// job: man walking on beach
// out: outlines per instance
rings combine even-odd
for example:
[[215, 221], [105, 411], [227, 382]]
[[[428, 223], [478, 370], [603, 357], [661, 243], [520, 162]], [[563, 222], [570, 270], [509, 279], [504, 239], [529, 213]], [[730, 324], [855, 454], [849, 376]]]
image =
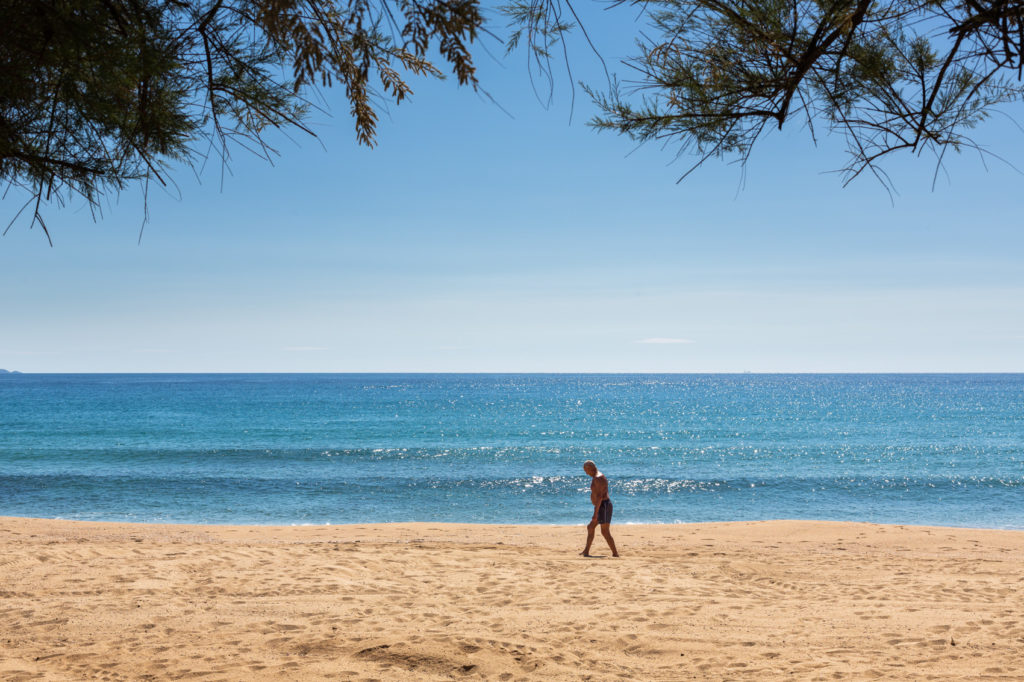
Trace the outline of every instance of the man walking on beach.
[[588, 533], [585, 548], [581, 554], [587, 558], [595, 535], [595, 530], [600, 524], [602, 534], [610, 548], [614, 558], [619, 556], [613, 539], [610, 532], [610, 526], [612, 514], [612, 504], [609, 497], [609, 487], [607, 479], [604, 474], [599, 471], [593, 461], [587, 460], [583, 465], [583, 469], [592, 478], [590, 498], [594, 508], [594, 514], [587, 528]]

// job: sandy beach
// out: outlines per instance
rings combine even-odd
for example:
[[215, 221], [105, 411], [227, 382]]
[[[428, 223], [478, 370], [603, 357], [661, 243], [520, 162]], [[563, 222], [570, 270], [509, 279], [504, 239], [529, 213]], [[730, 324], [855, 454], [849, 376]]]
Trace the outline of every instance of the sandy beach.
[[623, 557], [613, 560], [598, 535], [594, 558], [577, 557], [584, 538], [583, 527], [404, 524], [301, 527], [240, 527], [120, 524], [0, 518], [0, 680], [150, 679], [261, 680], [621, 679], [648, 680], [722, 679], [1021, 679], [1024, 675], [1024, 532], [792, 521], [613, 527]]

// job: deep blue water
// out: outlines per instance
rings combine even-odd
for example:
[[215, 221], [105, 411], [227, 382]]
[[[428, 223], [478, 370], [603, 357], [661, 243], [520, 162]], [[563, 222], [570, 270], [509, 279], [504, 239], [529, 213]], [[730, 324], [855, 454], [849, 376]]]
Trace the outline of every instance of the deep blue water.
[[610, 479], [617, 523], [800, 518], [1024, 529], [1024, 375], [256, 375], [0, 375], [0, 515], [119, 521], [270, 524], [435, 521], [562, 524], [587, 522], [591, 513], [581, 461], [593, 458]]

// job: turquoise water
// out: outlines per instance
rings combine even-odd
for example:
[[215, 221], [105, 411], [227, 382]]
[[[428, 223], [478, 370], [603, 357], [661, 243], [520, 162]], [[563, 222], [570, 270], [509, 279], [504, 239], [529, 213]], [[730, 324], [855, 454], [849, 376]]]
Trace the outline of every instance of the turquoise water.
[[0, 375], [0, 515], [119, 521], [274, 524], [434, 521], [561, 524], [587, 522], [591, 513], [581, 461], [593, 458], [610, 479], [616, 523], [675, 522], [799, 518], [1024, 529], [1024, 375], [256, 375]]

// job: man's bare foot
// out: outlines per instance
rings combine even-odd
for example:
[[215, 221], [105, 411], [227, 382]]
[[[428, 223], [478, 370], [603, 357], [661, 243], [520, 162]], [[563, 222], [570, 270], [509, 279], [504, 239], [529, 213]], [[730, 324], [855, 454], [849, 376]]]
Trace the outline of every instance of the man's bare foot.
[[618, 558], [620, 555], [617, 553], [613, 553], [612, 557]]
[[580, 555], [584, 557], [590, 557], [589, 553], [585, 550], [581, 552], [580, 551]]

